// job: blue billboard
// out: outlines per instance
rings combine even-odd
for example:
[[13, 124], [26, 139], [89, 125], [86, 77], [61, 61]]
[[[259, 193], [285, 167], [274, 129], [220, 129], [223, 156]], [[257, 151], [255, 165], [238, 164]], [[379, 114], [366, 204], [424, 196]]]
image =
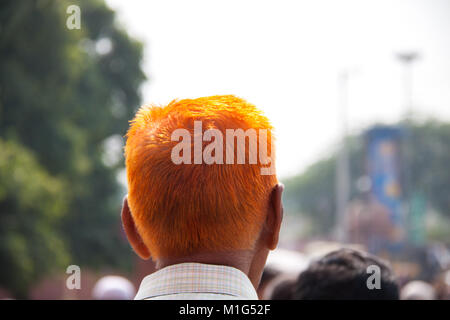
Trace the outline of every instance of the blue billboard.
[[405, 221], [403, 201], [402, 174], [401, 147], [401, 141], [403, 137], [403, 130], [397, 127], [390, 127], [384, 126], [373, 128], [366, 133], [367, 151], [367, 172], [371, 182], [371, 190], [372, 198], [378, 203], [382, 205], [387, 212], [391, 229], [390, 236], [388, 239], [378, 239], [381, 246], [385, 249], [395, 250], [405, 239]]

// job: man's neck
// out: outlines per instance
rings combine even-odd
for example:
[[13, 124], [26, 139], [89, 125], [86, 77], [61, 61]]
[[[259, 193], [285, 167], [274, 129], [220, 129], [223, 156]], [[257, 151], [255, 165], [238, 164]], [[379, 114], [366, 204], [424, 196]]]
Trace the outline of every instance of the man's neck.
[[156, 269], [161, 269], [168, 266], [176, 264], [185, 263], [198, 263], [218, 265], [222, 265], [237, 268], [248, 276], [249, 275], [252, 259], [252, 252], [248, 251], [230, 251], [228, 252], [211, 252], [197, 253], [185, 256], [179, 257], [171, 257], [161, 258], [156, 261]]

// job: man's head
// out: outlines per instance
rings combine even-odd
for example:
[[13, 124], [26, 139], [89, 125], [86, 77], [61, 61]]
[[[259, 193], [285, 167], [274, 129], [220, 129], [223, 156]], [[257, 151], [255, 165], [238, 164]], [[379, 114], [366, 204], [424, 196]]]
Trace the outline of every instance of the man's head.
[[[303, 271], [298, 278], [296, 286], [294, 290], [294, 299], [303, 300], [399, 300], [399, 290], [393, 274], [389, 266], [379, 258], [362, 252], [348, 249], [341, 249], [328, 254], [322, 258], [312, 263], [307, 270]], [[367, 284], [370, 276], [377, 276], [373, 271], [375, 268], [380, 270], [380, 283], [379, 288], [374, 287], [370, 288]]]
[[[164, 107], [144, 106], [137, 112], [128, 132], [125, 150], [127, 175], [129, 192], [122, 211], [123, 223], [131, 245], [143, 259], [152, 256], [154, 260], [177, 257], [185, 257], [206, 253], [237, 252], [251, 252], [259, 261], [266, 260], [263, 253], [276, 247], [282, 214], [281, 201], [282, 187], [278, 183], [275, 175], [261, 175], [261, 168], [267, 167], [266, 158], [261, 158], [261, 147], [267, 146], [267, 155], [274, 161], [274, 147], [271, 143], [272, 128], [267, 118], [254, 106], [235, 96], [215, 96], [202, 98], [173, 101]], [[244, 144], [240, 144], [237, 138], [227, 138], [227, 130], [253, 130], [257, 134], [244, 140]], [[223, 156], [223, 163], [203, 161], [202, 157], [218, 158], [219, 152]], [[188, 138], [179, 134], [179, 128], [190, 134]], [[238, 161], [239, 155], [245, 154], [244, 163]], [[174, 156], [185, 162], [174, 161]], [[268, 134], [262, 136], [258, 133], [264, 131]], [[253, 142], [258, 146], [257, 150], [252, 147]], [[230, 146], [235, 148], [228, 154]], [[250, 141], [255, 136], [258, 141]], [[217, 136], [218, 131], [223, 137]]]

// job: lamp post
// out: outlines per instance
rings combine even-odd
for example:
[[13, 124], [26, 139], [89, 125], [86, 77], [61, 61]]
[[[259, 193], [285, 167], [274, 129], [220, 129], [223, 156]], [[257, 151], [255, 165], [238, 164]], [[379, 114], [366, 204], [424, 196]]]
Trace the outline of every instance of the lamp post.
[[[411, 130], [410, 130], [412, 123], [409, 121], [405, 121], [405, 128], [407, 133], [405, 139], [405, 144], [403, 150], [403, 160], [402, 162], [403, 166], [404, 178], [403, 195], [406, 207], [404, 207], [405, 222], [408, 226], [410, 224], [412, 208], [411, 206], [412, 202], [413, 192], [414, 191], [411, 185], [412, 171], [410, 158], [413, 154], [411, 137]], [[404, 51], [406, 52], [397, 53], [396, 56], [400, 63], [402, 63], [404, 67], [403, 83], [404, 97], [404, 106], [406, 110], [406, 120], [412, 120], [414, 103], [413, 88], [413, 65], [420, 57], [419, 53], [415, 51]]]
[[418, 60], [420, 56], [418, 52], [414, 51], [409, 51], [407, 52], [403, 52], [395, 54], [397, 58], [404, 66], [404, 77], [403, 81], [404, 91], [404, 102], [407, 113], [407, 117], [412, 115], [413, 107], [413, 64]]
[[348, 98], [348, 80], [350, 72], [348, 70], [344, 70], [339, 74], [338, 81], [338, 87], [339, 101], [338, 101], [340, 116], [340, 121], [342, 128], [341, 146], [337, 156], [336, 169], [336, 181], [335, 185], [336, 205], [336, 232], [337, 240], [341, 242], [347, 242], [348, 238], [347, 213], [347, 207], [350, 195], [350, 180], [349, 159], [347, 141], [346, 142], [348, 125], [347, 120]]

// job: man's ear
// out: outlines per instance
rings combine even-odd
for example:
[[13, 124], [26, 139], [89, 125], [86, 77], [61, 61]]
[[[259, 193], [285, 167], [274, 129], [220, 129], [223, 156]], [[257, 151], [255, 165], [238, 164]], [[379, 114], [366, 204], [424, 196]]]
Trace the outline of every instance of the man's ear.
[[128, 204], [127, 196], [124, 197], [123, 204], [121, 214], [122, 221], [124, 229], [130, 244], [138, 256], [145, 260], [150, 257], [150, 253], [147, 247], [144, 243], [141, 237], [138, 232]]
[[268, 233], [268, 240], [267, 245], [268, 249], [273, 250], [275, 249], [278, 243], [280, 230], [283, 217], [282, 193], [284, 189], [284, 185], [282, 183], [278, 183], [272, 190], [270, 197], [269, 204], [269, 208], [266, 220], [266, 226]]

